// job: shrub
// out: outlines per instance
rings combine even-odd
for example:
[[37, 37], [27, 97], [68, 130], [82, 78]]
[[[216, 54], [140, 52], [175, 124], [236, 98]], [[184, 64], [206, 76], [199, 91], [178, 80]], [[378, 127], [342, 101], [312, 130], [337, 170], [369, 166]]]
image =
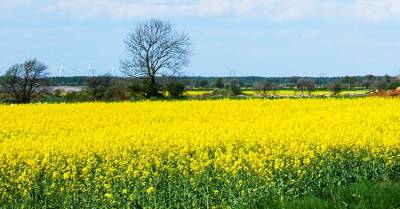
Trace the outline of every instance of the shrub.
[[241, 90], [239, 83], [239, 81], [237, 80], [231, 80], [228, 85], [227, 87], [228, 91], [228, 96], [236, 96], [242, 93]]
[[89, 97], [86, 92], [68, 92], [65, 96], [66, 101], [69, 102], [81, 102], [88, 101], [89, 99]]
[[185, 85], [184, 84], [174, 80], [172, 80], [167, 83], [166, 89], [171, 97], [173, 98], [177, 98], [182, 97], [183, 94], [185, 89]]
[[388, 86], [387, 87], [388, 90], [394, 90], [398, 88], [399, 86], [400, 88], [400, 81], [399, 80], [395, 80], [391, 82], [390, 82]]

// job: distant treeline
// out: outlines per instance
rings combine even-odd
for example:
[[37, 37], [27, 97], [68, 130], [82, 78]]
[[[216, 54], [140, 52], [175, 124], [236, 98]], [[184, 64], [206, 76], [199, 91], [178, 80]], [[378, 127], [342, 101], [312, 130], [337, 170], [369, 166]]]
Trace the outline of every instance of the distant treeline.
[[[272, 83], [277, 84], [283, 87], [294, 87], [297, 81], [301, 78], [309, 78], [314, 80], [317, 86], [328, 86], [334, 83], [339, 82], [344, 84], [348, 84], [349, 87], [359, 87], [363, 86], [363, 82], [367, 81], [376, 80], [387, 80], [388, 82], [394, 77], [386, 76], [379, 76], [368, 75], [364, 76], [355, 76], [333, 77], [300, 77], [296, 76], [286, 77], [262, 77], [256, 76], [234, 77], [200, 77], [202, 76], [189, 77], [186, 76], [174, 78], [188, 86], [197, 87], [201, 87], [205, 84], [211, 85], [216, 82], [216, 80], [222, 78], [225, 82], [229, 82], [231, 80], [237, 80], [241, 87], [247, 87], [251, 88], [256, 84], [262, 81], [268, 80]], [[50, 85], [57, 86], [86, 86], [87, 84], [88, 76], [75, 76], [73, 77], [50, 77]], [[121, 77], [117, 78], [124, 80], [128, 80], [132, 78]]]

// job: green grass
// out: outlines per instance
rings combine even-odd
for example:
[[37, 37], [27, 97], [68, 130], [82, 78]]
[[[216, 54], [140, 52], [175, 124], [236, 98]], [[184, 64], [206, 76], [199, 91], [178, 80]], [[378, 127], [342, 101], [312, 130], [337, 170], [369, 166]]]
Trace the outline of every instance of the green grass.
[[365, 182], [363, 183], [356, 184], [349, 186], [338, 187], [335, 191], [322, 190], [313, 196], [309, 196], [289, 201], [263, 200], [259, 201], [253, 208], [278, 209], [400, 209], [400, 183], [398, 182], [373, 183]]

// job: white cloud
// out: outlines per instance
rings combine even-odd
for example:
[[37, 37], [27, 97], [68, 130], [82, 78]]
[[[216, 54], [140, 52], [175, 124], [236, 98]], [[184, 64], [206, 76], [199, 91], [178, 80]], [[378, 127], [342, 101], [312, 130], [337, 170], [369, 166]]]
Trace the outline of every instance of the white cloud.
[[374, 21], [381, 21], [389, 19], [400, 19], [400, 1], [398, 0], [355, 0], [351, 6], [350, 10], [352, 14], [360, 18], [361, 18]]
[[232, 1], [232, 13], [239, 15], [248, 16], [263, 16], [275, 19], [296, 19], [308, 17], [312, 15], [316, 8], [316, 6], [321, 3], [317, 0], [239, 0], [235, 1]]
[[0, 10], [7, 10], [16, 8], [20, 6], [25, 6], [31, 3], [33, 1], [31, 0], [0, 0]]
[[118, 0], [57, 0], [57, 1], [46, 6], [46, 10], [51, 11], [59, 11], [70, 14], [77, 15], [85, 18], [105, 16], [117, 19], [128, 19], [145, 16], [162, 16], [167, 15], [171, 16], [178, 15], [219, 15], [229, 11], [231, 2], [230, 0], [183, 0], [179, 1], [163, 0], [156, 1], [154, 0], [131, 1], [127, 0], [126, 1]]
[[[309, 18], [358, 18], [370, 21], [382, 21], [390, 19], [400, 19], [400, 0], [293, 0], [51, 0], [44, 6], [46, 10], [52, 12], [59, 12], [83, 18], [103, 17], [117, 19], [131, 19], [139, 17], [166, 16], [216, 16], [227, 15], [241, 17], [250, 17], [254, 16], [280, 20], [295, 20]], [[18, 0], [22, 3], [30, 0]], [[15, 2], [7, 0], [5, 2]]]

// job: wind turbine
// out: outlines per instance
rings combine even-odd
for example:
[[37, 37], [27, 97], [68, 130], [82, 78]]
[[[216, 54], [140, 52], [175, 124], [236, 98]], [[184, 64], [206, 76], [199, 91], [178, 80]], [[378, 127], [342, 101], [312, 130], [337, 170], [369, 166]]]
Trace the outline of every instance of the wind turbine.
[[64, 68], [62, 64], [61, 66], [55, 69], [57, 75], [58, 72], [58, 75], [60, 83], [57, 85], [62, 85], [62, 77], [64, 72]]
[[64, 71], [64, 67], [62, 66], [58, 68], [57, 69], [59, 77], [60, 78], [62, 78]]
[[93, 77], [95, 76], [95, 72], [94, 68], [91, 67], [91, 65], [89, 65], [87, 70], [88, 71], [87, 74], [88, 78], [89, 77], [91, 73]]
[[115, 73], [116, 70], [114, 66], [111, 70], [111, 74], [112, 76], [116, 76]]

